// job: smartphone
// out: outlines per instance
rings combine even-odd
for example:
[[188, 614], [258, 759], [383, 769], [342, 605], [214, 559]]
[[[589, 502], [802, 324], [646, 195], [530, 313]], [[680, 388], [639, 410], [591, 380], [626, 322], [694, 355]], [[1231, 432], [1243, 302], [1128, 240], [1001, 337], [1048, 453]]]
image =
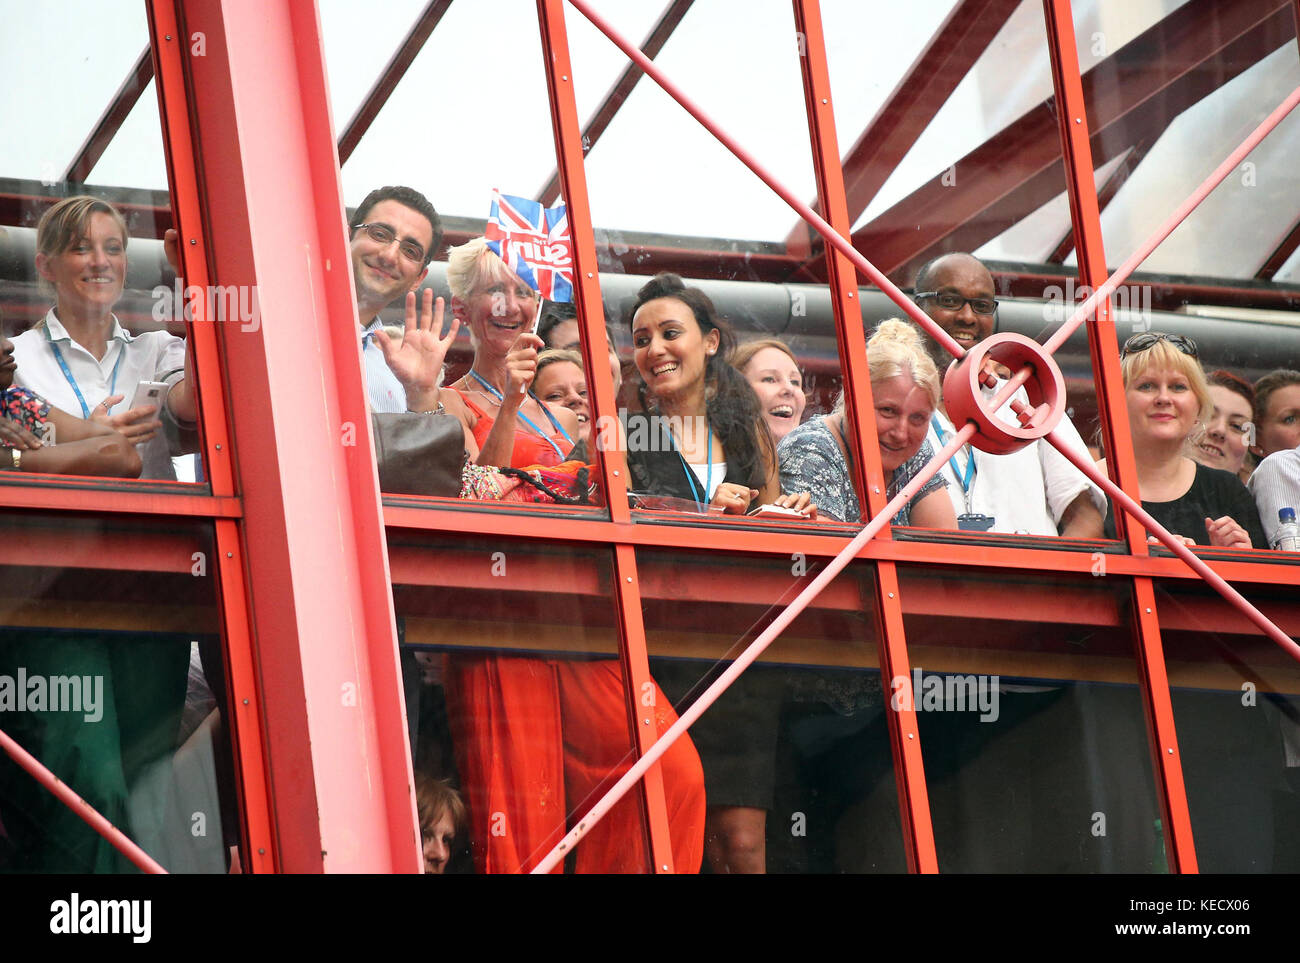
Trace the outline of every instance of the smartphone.
[[158, 412], [161, 412], [162, 399], [168, 388], [167, 383], [146, 381], [141, 381], [137, 386], [129, 407], [125, 410], [129, 410], [146, 405], [152, 405], [156, 407]]
[[771, 504], [751, 508], [746, 514], [756, 518], [771, 517], [791, 517], [805, 519], [809, 517], [809, 513]]

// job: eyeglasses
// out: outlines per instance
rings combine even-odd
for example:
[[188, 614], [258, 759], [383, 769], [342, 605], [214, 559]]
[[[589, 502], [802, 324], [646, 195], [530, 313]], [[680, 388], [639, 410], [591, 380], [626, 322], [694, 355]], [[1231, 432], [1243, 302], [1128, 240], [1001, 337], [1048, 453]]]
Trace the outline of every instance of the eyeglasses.
[[1149, 332], [1135, 335], [1126, 340], [1120, 352], [1121, 360], [1128, 355], [1147, 350], [1160, 341], [1166, 341], [1182, 353], [1193, 358], [1198, 358], [1198, 351], [1195, 342], [1190, 338], [1181, 335], [1156, 332]]
[[[354, 230], [363, 230], [370, 240], [383, 247], [391, 245], [397, 238], [396, 234], [390, 226], [382, 223], [363, 223], [354, 226]], [[403, 257], [413, 262], [423, 265], [426, 260], [426, 252], [418, 243], [408, 240], [402, 240], [399, 245], [399, 250]]]
[[940, 307], [948, 311], [961, 311], [967, 303], [976, 315], [991, 316], [996, 314], [998, 306], [998, 300], [987, 298], [967, 298], [952, 292], [918, 292], [913, 295], [916, 300], [935, 299]]

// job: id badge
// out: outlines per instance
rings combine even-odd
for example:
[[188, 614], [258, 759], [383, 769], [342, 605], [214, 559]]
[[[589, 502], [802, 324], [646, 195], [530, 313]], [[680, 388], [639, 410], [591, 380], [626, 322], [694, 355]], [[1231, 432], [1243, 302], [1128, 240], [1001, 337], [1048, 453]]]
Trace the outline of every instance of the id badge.
[[976, 531], [983, 532], [991, 530], [995, 523], [994, 517], [976, 513], [963, 513], [957, 517], [959, 530], [966, 531]]

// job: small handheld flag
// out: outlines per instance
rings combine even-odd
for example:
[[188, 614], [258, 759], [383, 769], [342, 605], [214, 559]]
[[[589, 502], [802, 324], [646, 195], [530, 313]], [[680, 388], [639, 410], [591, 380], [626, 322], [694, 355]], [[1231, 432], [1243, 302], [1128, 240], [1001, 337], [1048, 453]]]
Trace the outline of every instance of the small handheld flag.
[[485, 232], [488, 247], [502, 259], [510, 269], [545, 299], [558, 302], [571, 302], [573, 295], [572, 243], [569, 234], [566, 205], [561, 204], [549, 209], [535, 201], [503, 194], [494, 189], [491, 208]]

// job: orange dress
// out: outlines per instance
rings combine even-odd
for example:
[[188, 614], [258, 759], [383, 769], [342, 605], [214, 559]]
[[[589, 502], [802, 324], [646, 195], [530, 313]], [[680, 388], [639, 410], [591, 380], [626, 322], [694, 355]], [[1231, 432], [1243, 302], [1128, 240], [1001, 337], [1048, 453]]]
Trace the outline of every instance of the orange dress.
[[[471, 849], [477, 871], [485, 873], [530, 872], [634, 761], [621, 667], [617, 659], [553, 659], [486, 654], [453, 655], [447, 659], [446, 698], [462, 787], [469, 810]], [[660, 760], [675, 871], [695, 874], [702, 864], [705, 805], [702, 767], [692, 741], [683, 735]], [[578, 844], [572, 858], [578, 873], [644, 873], [652, 870], [639, 791], [630, 790]], [[558, 464], [560, 458], [548, 442], [523, 428], [517, 432], [511, 467]], [[655, 726], [661, 735], [678, 719], [670, 703], [656, 685], [653, 693]], [[473, 431], [481, 446], [492, 426], [492, 418], [467, 398], [463, 400], [480, 417]]]

